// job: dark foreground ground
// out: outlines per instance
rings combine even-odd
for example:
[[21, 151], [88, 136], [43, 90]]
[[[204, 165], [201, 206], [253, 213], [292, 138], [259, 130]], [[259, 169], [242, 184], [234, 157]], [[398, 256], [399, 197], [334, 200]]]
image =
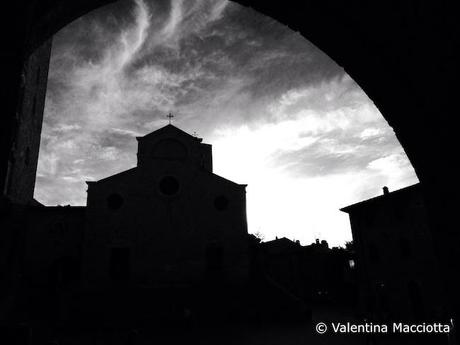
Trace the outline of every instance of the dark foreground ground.
[[349, 322], [357, 322], [351, 312], [343, 309], [322, 307], [312, 311], [312, 321], [282, 322], [259, 324], [240, 323], [224, 324], [219, 321], [207, 326], [190, 323], [173, 326], [156, 324], [146, 325], [139, 328], [131, 328], [79, 329], [56, 329], [48, 328], [44, 325], [35, 325], [31, 331], [30, 344], [63, 345], [132, 345], [157, 344], [161, 345], [178, 344], [221, 345], [292, 345], [311, 344], [320, 345], [361, 344], [365, 345], [378, 344], [386, 345], [391, 344], [448, 344], [446, 336], [430, 339], [424, 336], [417, 336], [417, 338], [388, 336], [384, 337], [372, 337], [362, 334], [353, 334], [349, 335], [335, 334], [330, 329], [324, 334], [319, 334], [315, 331], [315, 327], [318, 322], [323, 322], [327, 325], [334, 321]]

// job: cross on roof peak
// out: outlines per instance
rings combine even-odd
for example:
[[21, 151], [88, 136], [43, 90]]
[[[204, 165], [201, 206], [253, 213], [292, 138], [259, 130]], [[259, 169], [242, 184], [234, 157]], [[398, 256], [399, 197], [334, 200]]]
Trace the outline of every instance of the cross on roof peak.
[[169, 124], [171, 124], [172, 118], [175, 116], [170, 113], [166, 116], [168, 118], [169, 122]]

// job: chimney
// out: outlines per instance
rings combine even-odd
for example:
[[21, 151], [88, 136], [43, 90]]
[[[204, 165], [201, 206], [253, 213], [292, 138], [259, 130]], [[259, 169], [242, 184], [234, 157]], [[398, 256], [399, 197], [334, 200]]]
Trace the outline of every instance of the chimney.
[[383, 194], [385, 195], [389, 194], [389, 190], [387, 186], [384, 186], [383, 189]]

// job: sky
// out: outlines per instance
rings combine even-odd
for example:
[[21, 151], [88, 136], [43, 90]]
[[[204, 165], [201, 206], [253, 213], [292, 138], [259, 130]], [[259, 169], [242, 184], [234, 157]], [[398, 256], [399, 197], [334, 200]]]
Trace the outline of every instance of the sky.
[[214, 173], [241, 184], [247, 184], [248, 232], [261, 234], [265, 241], [284, 236], [308, 245], [317, 238], [327, 240], [331, 246], [341, 245], [352, 239], [348, 217], [340, 208], [380, 194], [383, 186], [395, 190], [418, 182], [416, 175], [392, 129], [366, 94], [334, 61], [299, 34], [277, 21], [230, 1], [218, 0], [135, 0], [119, 2], [99, 9], [79, 18], [56, 34], [53, 43], [35, 192], [35, 198], [46, 205], [86, 205], [86, 181], [94, 181], [134, 167], [136, 163], [137, 142], [134, 136], [142, 136], [166, 125], [168, 112], [174, 113], [173, 124], [189, 133], [194, 133], [213, 146]]

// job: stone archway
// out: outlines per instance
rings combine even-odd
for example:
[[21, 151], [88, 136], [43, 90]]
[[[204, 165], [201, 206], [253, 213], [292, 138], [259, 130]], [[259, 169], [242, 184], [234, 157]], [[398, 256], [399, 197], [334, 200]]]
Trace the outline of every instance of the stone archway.
[[[395, 132], [407, 154], [423, 186], [433, 230], [433, 237], [451, 296], [455, 301], [455, 309], [460, 308], [458, 298], [454, 298], [457, 287], [455, 279], [459, 260], [455, 244], [458, 240], [458, 234], [454, 229], [457, 211], [451, 195], [457, 195], [458, 188], [454, 182], [458, 172], [456, 166], [456, 129], [454, 122], [456, 107], [456, 81], [458, 74], [458, 56], [454, 53], [458, 39], [459, 25], [452, 6], [434, 1], [377, 2], [357, 1], [340, 2], [332, 0], [303, 2], [295, 1], [270, 3], [263, 0], [237, 0], [240, 4], [248, 6], [285, 24], [305, 37], [335, 60], [361, 87], [374, 102]], [[21, 78], [24, 62], [34, 50], [66, 24], [92, 10], [109, 3], [114, 0], [68, 0], [64, 3], [56, 0], [20, 0], [12, 8], [3, 12], [13, 25], [3, 17], [0, 31], [6, 33], [0, 57], [3, 69], [3, 81], [0, 91], [2, 106], [2, 118], [0, 150], [0, 187], [4, 190], [10, 158], [18, 128], [15, 124], [20, 116], [21, 91], [24, 86]]]

